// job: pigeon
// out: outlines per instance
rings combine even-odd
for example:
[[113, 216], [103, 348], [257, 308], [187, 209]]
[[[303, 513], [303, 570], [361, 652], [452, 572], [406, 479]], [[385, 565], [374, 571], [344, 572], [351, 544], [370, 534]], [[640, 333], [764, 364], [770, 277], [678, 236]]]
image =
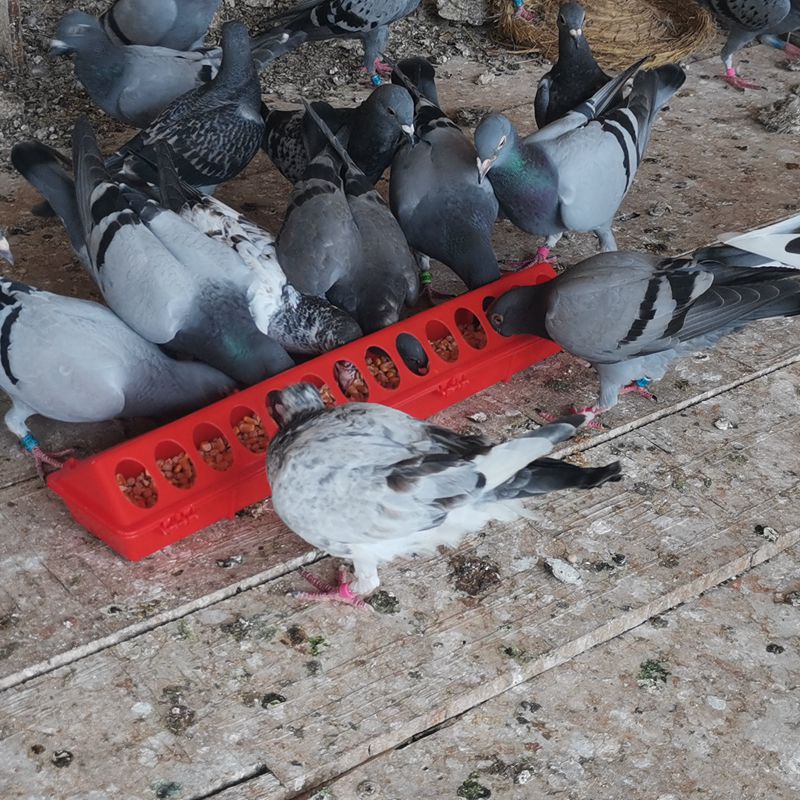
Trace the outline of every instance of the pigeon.
[[671, 64], [637, 74], [625, 106], [594, 117], [605, 108], [643, 60], [612, 80], [589, 100], [565, 116], [526, 138], [520, 138], [509, 119], [498, 113], [483, 118], [475, 133], [479, 175], [491, 182], [503, 212], [514, 225], [531, 234], [547, 236], [546, 244], [537, 251], [537, 261], [545, 261], [550, 250], [566, 231], [594, 231], [604, 251], [616, 250], [616, 243], [610, 227], [618, 208], [631, 185], [648, 143], [652, 126], [660, 110], [685, 81], [685, 73], [679, 66]]
[[389, 26], [394, 22], [411, 14], [419, 6], [420, 0], [302, 0], [298, 4], [265, 20], [268, 28], [259, 35], [258, 40], [273, 48], [275, 54], [285, 53], [304, 43], [334, 39], [358, 38], [362, 40], [365, 52], [363, 65], [374, 85], [381, 85], [381, 74], [388, 75], [391, 69], [380, 61], [380, 57], [388, 40]]
[[715, 17], [729, 32], [728, 38], [720, 55], [727, 71], [723, 79], [733, 87], [743, 91], [748, 88], [757, 89], [764, 87], [738, 75], [733, 63], [733, 55], [752, 41], [756, 40], [782, 50], [792, 59], [800, 58], [800, 49], [786, 40], [780, 38], [800, 28], [800, 0], [697, 0], [701, 5], [712, 13]]
[[[217, 370], [201, 362], [173, 360], [132, 330], [110, 310], [94, 302], [60, 296], [0, 276], [0, 387], [13, 404], [5, 416], [5, 424], [35, 460], [37, 471], [44, 481], [44, 465], [60, 468], [71, 451], [45, 452], [26, 424], [34, 413], [62, 422], [98, 422], [120, 417], [145, 416], [178, 416], [222, 398], [235, 388], [233, 380]], [[0, 239], [0, 256], [13, 263], [7, 241], [3, 235]]]
[[354, 581], [341, 573], [339, 587], [327, 587], [308, 573], [309, 581], [323, 591], [318, 595], [300, 595], [307, 598], [339, 601], [363, 607], [363, 598], [379, 586], [378, 565], [399, 556], [434, 552], [439, 545], [456, 546], [467, 533], [478, 531], [491, 520], [509, 521], [526, 515], [521, 499], [563, 489], [595, 487], [621, 478], [619, 462], [588, 469], [545, 457], [556, 444], [572, 436], [590, 415], [571, 416], [504, 443], [495, 445], [482, 437], [459, 434], [386, 406], [356, 402], [326, 409], [316, 387], [301, 383], [268, 394], [270, 412], [280, 428], [269, 447], [267, 466], [274, 509], [287, 526], [311, 544], [335, 556], [353, 561]]
[[[549, 71], [539, 81], [534, 103], [535, 120], [540, 129], [563, 116], [587, 100], [611, 80], [595, 61], [588, 43], [583, 34], [585, 11], [581, 5], [575, 2], [567, 2], [560, 6], [557, 22], [559, 34], [559, 46], [558, 59]], [[613, 104], [622, 99], [619, 93]]]
[[[335, 108], [324, 102], [316, 102], [311, 105], [346, 147], [353, 161], [372, 183], [376, 183], [390, 164], [400, 144], [414, 136], [414, 103], [407, 90], [395, 85], [380, 85], [356, 108]], [[270, 110], [265, 117], [265, 129], [262, 147], [285, 178], [294, 184], [301, 180], [309, 159], [302, 136], [304, 109], [286, 111]]]
[[501, 335], [532, 334], [556, 341], [563, 349], [593, 364], [600, 378], [600, 395], [590, 410], [598, 414], [616, 405], [620, 395], [633, 392], [652, 398], [646, 387], [653, 381], [662, 378], [670, 362], [677, 357], [715, 344], [720, 338], [757, 319], [792, 316], [800, 313], [800, 218], [793, 219], [793, 231], [787, 234], [749, 234], [725, 244], [703, 248], [684, 258], [663, 259], [650, 254], [626, 251], [598, 254], [582, 261], [551, 281], [536, 287], [516, 287], [495, 300], [487, 312], [491, 324]]
[[210, 24], [220, 5], [220, 0], [117, 0], [100, 18], [101, 25], [109, 37], [118, 44], [156, 46], [182, 51], [196, 50], [201, 48]]
[[172, 160], [183, 180], [207, 193], [213, 192], [217, 185], [238, 175], [258, 152], [264, 129], [259, 79], [248, 45], [249, 41], [246, 27], [241, 22], [226, 22], [222, 32], [223, 61], [219, 72], [213, 81], [178, 98], [147, 127], [119, 149], [107, 162], [108, 169], [151, 182], [157, 182], [156, 144], [161, 141], [169, 145]]
[[409, 80], [423, 96], [435, 106], [440, 106], [437, 88], [435, 82], [435, 68], [427, 58], [417, 56], [402, 59], [396, 63], [391, 76], [391, 83], [406, 87]]
[[[411, 246], [417, 253], [422, 271], [421, 278], [429, 300], [433, 297], [428, 259], [435, 258], [453, 270], [471, 290], [501, 277], [490, 236], [498, 214], [498, 201], [490, 182], [482, 182], [475, 168], [476, 150], [466, 135], [439, 108], [418, 91], [412, 82], [407, 81], [407, 88], [415, 95], [416, 109], [415, 122], [417, 143], [407, 142], [402, 145], [392, 163], [390, 179], [390, 206]], [[402, 80], [406, 75], [396, 67], [395, 74]]]
[[347, 152], [310, 105], [306, 104], [306, 118], [304, 124], [306, 147], [315, 154], [302, 180], [295, 186], [278, 239], [277, 249], [278, 259], [291, 283], [302, 292], [326, 298], [352, 315], [365, 333], [374, 332], [398, 321], [403, 305], [412, 305], [417, 301], [418, 289], [415, 265], [402, 231], [381, 197], [366, 177], [353, 163]]

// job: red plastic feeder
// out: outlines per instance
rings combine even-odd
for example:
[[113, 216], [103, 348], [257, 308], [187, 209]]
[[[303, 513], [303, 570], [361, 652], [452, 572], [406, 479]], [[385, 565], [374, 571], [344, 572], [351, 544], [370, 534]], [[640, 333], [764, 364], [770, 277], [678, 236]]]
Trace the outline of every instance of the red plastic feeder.
[[[350, 362], [359, 372], [355, 388], [359, 398], [392, 406], [424, 419], [560, 351], [557, 344], [534, 336], [502, 337], [492, 329], [484, 310], [494, 298], [515, 286], [540, 284], [556, 276], [548, 264], [540, 264], [468, 293], [293, 368], [176, 421], [83, 460], [70, 460], [61, 470], [51, 475], [47, 484], [62, 497], [76, 521], [123, 556], [135, 561], [270, 496], [265, 467], [266, 445], [278, 428], [268, 413], [268, 392], [302, 381], [329, 388], [328, 400], [340, 404], [350, 400], [337, 382], [337, 362]], [[416, 337], [429, 357], [428, 373], [419, 376], [402, 361], [395, 344], [400, 333]], [[383, 366], [388, 373], [378, 381], [369, 369], [368, 359]]]

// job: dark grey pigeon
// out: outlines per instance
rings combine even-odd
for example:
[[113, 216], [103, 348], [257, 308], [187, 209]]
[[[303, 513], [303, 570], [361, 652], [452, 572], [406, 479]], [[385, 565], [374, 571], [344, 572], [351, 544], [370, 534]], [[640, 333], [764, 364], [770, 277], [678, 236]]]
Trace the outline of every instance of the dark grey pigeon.
[[112, 6], [100, 18], [101, 24], [110, 38], [122, 45], [135, 45], [158, 46], [181, 51], [195, 50], [201, 48], [211, 22], [220, 4], [220, 0], [115, 0]]
[[[213, 239], [174, 212], [163, 207], [148, 194], [110, 175], [105, 167], [91, 127], [85, 119], [77, 121], [74, 136], [75, 192], [81, 229], [70, 234], [71, 241], [83, 236], [86, 267], [95, 279], [108, 305], [141, 336], [176, 353], [193, 356], [223, 371], [242, 384], [251, 385], [295, 364], [283, 347], [259, 330], [253, 318], [248, 295], [254, 279], [253, 270], [226, 243]], [[52, 203], [55, 209], [69, 198], [62, 198]]]
[[643, 387], [663, 377], [669, 363], [675, 358], [709, 346], [755, 319], [800, 315], [800, 217], [783, 224], [783, 232], [757, 231], [729, 241], [738, 243], [702, 248], [686, 258], [662, 259], [649, 254], [622, 251], [592, 256], [540, 287], [516, 287], [497, 299], [487, 312], [492, 326], [503, 335], [524, 333], [543, 336], [556, 342], [565, 350], [593, 364], [600, 377], [600, 395], [591, 410], [597, 414], [617, 404], [620, 395], [633, 391], [652, 397]]
[[[361, 104], [352, 108], [335, 108], [324, 102], [316, 102], [311, 105], [345, 146], [354, 162], [372, 183], [376, 183], [390, 164], [399, 146], [413, 136], [414, 103], [406, 89], [391, 85], [377, 86]], [[265, 130], [262, 146], [282, 175], [294, 184], [301, 180], [309, 160], [303, 139], [303, 121], [305, 109], [287, 111], [270, 110], [265, 117]]]
[[365, 46], [364, 66], [376, 86], [381, 82], [378, 72], [388, 76], [390, 69], [379, 60], [386, 45], [390, 24], [412, 13], [419, 4], [420, 0], [304, 0], [296, 5], [264, 20], [268, 27], [256, 39], [261, 45], [271, 48], [275, 55], [290, 51], [307, 41], [312, 42], [338, 38], [360, 38]]
[[435, 68], [428, 59], [420, 56], [416, 56], [402, 59], [396, 63], [391, 76], [392, 83], [406, 87], [408, 81], [414, 84], [419, 92], [423, 96], [435, 106], [440, 106], [437, 88], [435, 82]]
[[278, 240], [278, 258], [290, 281], [302, 292], [323, 296], [352, 315], [366, 334], [397, 322], [404, 304], [413, 305], [417, 299], [418, 287], [414, 261], [399, 225], [372, 184], [355, 165], [343, 147], [312, 108], [307, 105], [304, 129], [307, 150], [317, 153], [309, 165], [302, 181], [296, 185]]
[[468, 436], [414, 418], [404, 412], [376, 404], [352, 403], [326, 410], [318, 391], [308, 383], [269, 393], [271, 414], [281, 428], [270, 444], [267, 466], [274, 510], [293, 531], [314, 546], [353, 563], [354, 579], [342, 573], [338, 587], [328, 587], [308, 573], [309, 582], [323, 590], [321, 595], [301, 595], [309, 599], [336, 600], [357, 606], [379, 585], [378, 566], [397, 557], [435, 552], [440, 545], [454, 547], [468, 534], [479, 530], [492, 520], [510, 521], [526, 515], [522, 499], [570, 488], [589, 489], [620, 478], [619, 462], [596, 468], [585, 468], [546, 458], [556, 444], [573, 436], [589, 415], [572, 416], [502, 444], [493, 444], [482, 437]]
[[[206, 364], [192, 361], [175, 361], [137, 334], [107, 308], [96, 303], [58, 295], [0, 277], [0, 388], [11, 400], [12, 406], [5, 416], [6, 425], [33, 458], [40, 476], [44, 479], [44, 465], [59, 468], [70, 451], [46, 452], [27, 427], [27, 419], [34, 414], [65, 422], [98, 422], [120, 417], [147, 416], [174, 416], [189, 412], [222, 398], [236, 387], [231, 379]], [[0, 258], [12, 259], [5, 236], [0, 238]]]
[[[595, 60], [584, 34], [585, 10], [579, 3], [569, 2], [560, 6], [557, 22], [559, 34], [559, 47], [558, 58], [551, 68], [539, 81], [534, 103], [534, 109], [537, 126], [541, 128], [565, 115], [587, 100], [612, 79], [599, 66]], [[621, 92], [611, 103], [616, 104], [622, 100]]]
[[218, 48], [209, 51], [181, 52], [160, 47], [125, 46], [111, 40], [98, 19], [83, 12], [71, 11], [61, 19], [50, 49], [50, 55], [74, 54], [74, 74], [96, 105], [111, 117], [139, 128], [145, 128], [175, 99], [210, 82], [218, 71], [222, 53]]
[[800, 28], [800, 0], [698, 0], [699, 4], [708, 9], [728, 31], [729, 35], [721, 54], [726, 69], [726, 73], [723, 79], [732, 86], [740, 90], [763, 87], [738, 75], [733, 63], [734, 54], [751, 42], [756, 40], [782, 50], [792, 59], [800, 58], [800, 50], [788, 41], [788, 34]]
[[109, 169], [157, 183], [157, 144], [164, 141], [169, 147], [171, 157], [183, 181], [210, 193], [217, 185], [233, 178], [246, 167], [258, 151], [264, 131], [259, 79], [250, 51], [247, 30], [241, 22], [227, 22], [223, 27], [222, 38], [223, 58], [220, 70], [213, 81], [178, 98], [152, 123], [121, 148], [106, 162]]
[[618, 208], [630, 188], [648, 143], [652, 126], [660, 110], [685, 81], [685, 72], [678, 65], [668, 65], [637, 74], [625, 106], [599, 115], [642, 61], [609, 82], [591, 99], [565, 116], [526, 138], [521, 138], [507, 117], [499, 114], [487, 116], [476, 129], [475, 138], [480, 176], [489, 178], [504, 214], [514, 225], [531, 234], [548, 237], [537, 253], [537, 261], [545, 260], [550, 250], [566, 231], [593, 231], [604, 251], [617, 249], [611, 226]]
[[[458, 126], [449, 119], [439, 107], [417, 92], [415, 121], [417, 144], [405, 143], [398, 152], [392, 164], [390, 180], [390, 205], [411, 247], [418, 253], [427, 295], [431, 296], [427, 259], [434, 258], [451, 268], [471, 290], [499, 278], [500, 272], [490, 237], [498, 214], [498, 202], [490, 182], [481, 182], [476, 166], [476, 149]], [[415, 92], [415, 87], [409, 81], [408, 90]], [[405, 74], [396, 69], [400, 78]]]

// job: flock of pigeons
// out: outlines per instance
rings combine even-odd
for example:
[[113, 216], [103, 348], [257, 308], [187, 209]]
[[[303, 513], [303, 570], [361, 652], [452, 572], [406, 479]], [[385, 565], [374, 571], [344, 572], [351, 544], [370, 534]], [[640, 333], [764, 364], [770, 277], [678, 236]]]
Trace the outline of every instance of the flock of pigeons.
[[[618, 250], [610, 226], [643, 158], [655, 119], [686, 78], [678, 64], [643, 71], [641, 61], [613, 78], [598, 67], [583, 35], [584, 9], [571, 1], [559, 9], [559, 60], [539, 84], [534, 107], [539, 130], [525, 137], [500, 113], [485, 117], [471, 140], [440, 108], [433, 65], [417, 56], [388, 67], [379, 60], [391, 23], [412, 12], [420, 0], [308, 0], [276, 17], [254, 38], [240, 22], [225, 22], [219, 48], [202, 46], [220, 0], [119, 0], [99, 19], [73, 10], [59, 22], [51, 52], [73, 55], [76, 77], [100, 109], [142, 130], [110, 156], [103, 155], [86, 118], [75, 122], [71, 160], [40, 141], [21, 142], [13, 148], [12, 163], [47, 201], [35, 213], [60, 216], [75, 254], [98, 285], [107, 306], [56, 295], [0, 278], [0, 386], [13, 401], [5, 422], [42, 469], [61, 466], [65, 453], [46, 453], [26, 426], [33, 413], [71, 423], [119, 417], [179, 415], [280, 372], [300, 361], [395, 323], [423, 292], [432, 298], [429, 258], [448, 265], [471, 290], [501, 275], [490, 237], [498, 215], [545, 241], [536, 255], [542, 261], [565, 231], [593, 231], [603, 251], [541, 286], [511, 289], [488, 309], [489, 322], [502, 335], [531, 334], [547, 337], [595, 366], [601, 381], [597, 404], [502, 445], [455, 433], [377, 404], [355, 403], [326, 410], [318, 390], [304, 383], [270, 395], [270, 410], [280, 429], [267, 456], [274, 508], [288, 525], [311, 544], [354, 563], [355, 581], [343, 573], [337, 587], [308, 576], [322, 598], [357, 604], [378, 585], [377, 565], [397, 555], [429, 551], [456, 542], [491, 519], [514, 519], [526, 497], [566, 488], [589, 488], [620, 478], [619, 463], [588, 469], [545, 458], [554, 446], [630, 391], [645, 393], [674, 357], [707, 345], [754, 319], [800, 314], [800, 236], [792, 226], [746, 235], [674, 260]], [[258, 71], [300, 43], [336, 37], [362, 38], [373, 93], [355, 109], [315, 102], [293, 111], [269, 110], [261, 99]], [[216, 187], [238, 175], [262, 147], [294, 187], [281, 230], [276, 238], [212, 196]], [[797, 0], [702, 0], [732, 32], [723, 53], [729, 83], [745, 89], [731, 62], [733, 52], [756, 36], [795, 55], [777, 36], [800, 25]], [[428, 354], [412, 337], [401, 338], [398, 351], [407, 365], [426, 363]], [[388, 207], [374, 186], [391, 167]], [[13, 260], [3, 237], [0, 256]]]

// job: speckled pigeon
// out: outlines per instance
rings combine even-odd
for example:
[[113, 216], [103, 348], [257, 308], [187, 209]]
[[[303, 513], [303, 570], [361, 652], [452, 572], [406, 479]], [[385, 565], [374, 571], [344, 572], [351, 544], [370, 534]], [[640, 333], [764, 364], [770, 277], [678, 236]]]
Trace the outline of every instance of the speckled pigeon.
[[404, 304], [413, 305], [417, 300], [418, 288], [415, 265], [402, 231], [381, 197], [313, 109], [307, 103], [304, 133], [307, 150], [316, 154], [310, 162], [303, 179], [295, 186], [278, 239], [278, 258], [292, 284], [305, 293], [324, 297], [352, 315], [366, 334], [397, 322]]
[[594, 231], [604, 251], [617, 249], [611, 226], [616, 212], [632, 183], [647, 146], [652, 126], [660, 110], [685, 81], [685, 72], [678, 65], [667, 65], [637, 74], [625, 106], [610, 111], [597, 118], [598, 110], [607, 106], [630, 75], [638, 67], [638, 63], [612, 80], [589, 100], [565, 116], [526, 138], [521, 138], [505, 115], [493, 114], [483, 120], [474, 133], [480, 176], [488, 176], [503, 212], [512, 223], [528, 233], [547, 237], [546, 244], [537, 251], [537, 260], [545, 260], [550, 250], [566, 231]]
[[360, 38], [365, 48], [364, 67], [376, 85], [381, 82], [378, 73], [389, 74], [390, 69], [379, 60], [388, 39], [389, 26], [394, 22], [412, 13], [419, 4], [420, 0], [303, 0], [296, 5], [267, 19], [267, 28], [257, 38], [259, 42], [273, 48], [276, 55], [291, 50], [307, 41], [311, 42], [337, 38]]
[[247, 166], [259, 149], [264, 129], [259, 79], [250, 52], [247, 30], [241, 22], [226, 22], [222, 34], [223, 59], [219, 74], [209, 83], [177, 99], [151, 124], [118, 150], [107, 162], [108, 168], [152, 182], [157, 182], [156, 146], [159, 141], [169, 145], [171, 158], [183, 180], [209, 193], [219, 184], [235, 177]]
[[662, 259], [650, 254], [622, 251], [598, 254], [581, 262], [541, 287], [516, 287], [497, 299], [487, 312], [492, 326], [503, 335], [526, 333], [550, 338], [567, 351], [593, 364], [600, 377], [600, 395], [590, 410], [598, 414], [617, 404], [619, 395], [634, 391], [651, 397], [645, 388], [651, 381], [661, 379], [672, 359], [716, 343], [721, 337], [756, 319], [800, 315], [800, 217], [784, 224], [781, 233], [758, 231], [728, 241], [738, 243], [701, 248], [686, 258]]
[[270, 412], [281, 429], [270, 445], [267, 466], [274, 510], [292, 530], [314, 546], [353, 563], [355, 579], [349, 582], [347, 574], [341, 574], [339, 586], [332, 589], [307, 572], [308, 579], [323, 592], [302, 597], [364, 605], [360, 595], [367, 595], [379, 586], [378, 565], [396, 557], [435, 552], [440, 545], [455, 546], [469, 533], [478, 531], [491, 520], [509, 521], [526, 515], [521, 499], [567, 488], [589, 489], [620, 478], [619, 462], [596, 468], [585, 468], [546, 458], [556, 444], [574, 435], [587, 416], [574, 415], [502, 444], [493, 444], [482, 437], [468, 436], [414, 418], [398, 410], [376, 404], [352, 403], [326, 410], [317, 389], [306, 383], [269, 393]]
[[[352, 108], [335, 108], [326, 103], [316, 102], [311, 105], [346, 147], [353, 161], [372, 183], [376, 183], [390, 164], [399, 146], [414, 135], [414, 104], [407, 90], [393, 85], [377, 86], [361, 104]], [[301, 180], [309, 161], [302, 134], [305, 109], [292, 110], [270, 110], [265, 117], [265, 129], [262, 147], [285, 178], [294, 184]]]
[[729, 35], [721, 54], [726, 69], [726, 73], [723, 79], [732, 86], [740, 90], [763, 87], [738, 75], [733, 63], [733, 55], [756, 38], [761, 42], [782, 50], [792, 59], [800, 58], [800, 49], [780, 37], [800, 28], [800, 0], [698, 0], [701, 6], [707, 8], [728, 31]]
[[[59, 468], [70, 451], [46, 452], [27, 427], [27, 419], [34, 414], [65, 422], [94, 422], [133, 416], [168, 416], [186, 413], [220, 399], [236, 386], [231, 379], [206, 364], [190, 361], [175, 361], [133, 331], [110, 310], [96, 303], [40, 291], [30, 286], [0, 277], [0, 388], [11, 398], [12, 406], [5, 416], [6, 425], [33, 458], [40, 476], [44, 479], [44, 465]], [[12, 259], [5, 236], [0, 238], [0, 258]]]
[[159, 46], [183, 51], [194, 50], [202, 47], [204, 38], [220, 4], [220, 0], [115, 0], [112, 6], [100, 18], [103, 28], [112, 39], [123, 45], [136, 45]]
[[[418, 92], [410, 80], [406, 85], [415, 94], [416, 110], [415, 121], [417, 144], [405, 143], [398, 152], [392, 164], [390, 180], [390, 205], [410, 245], [418, 253], [427, 295], [432, 295], [426, 259], [434, 258], [451, 268], [471, 290], [499, 278], [500, 272], [490, 237], [498, 214], [498, 202], [491, 184], [481, 180], [475, 166], [476, 154], [475, 148], [459, 127], [448, 118], [441, 109]], [[397, 67], [394, 71], [401, 81], [406, 75]]]
[[[539, 81], [534, 103], [534, 109], [537, 126], [541, 128], [563, 116], [585, 101], [607, 84], [610, 78], [599, 66], [595, 60], [584, 34], [585, 10], [579, 3], [569, 2], [560, 6], [557, 21], [559, 36], [558, 58], [551, 68]], [[622, 100], [621, 92], [611, 103], [615, 104]]]

